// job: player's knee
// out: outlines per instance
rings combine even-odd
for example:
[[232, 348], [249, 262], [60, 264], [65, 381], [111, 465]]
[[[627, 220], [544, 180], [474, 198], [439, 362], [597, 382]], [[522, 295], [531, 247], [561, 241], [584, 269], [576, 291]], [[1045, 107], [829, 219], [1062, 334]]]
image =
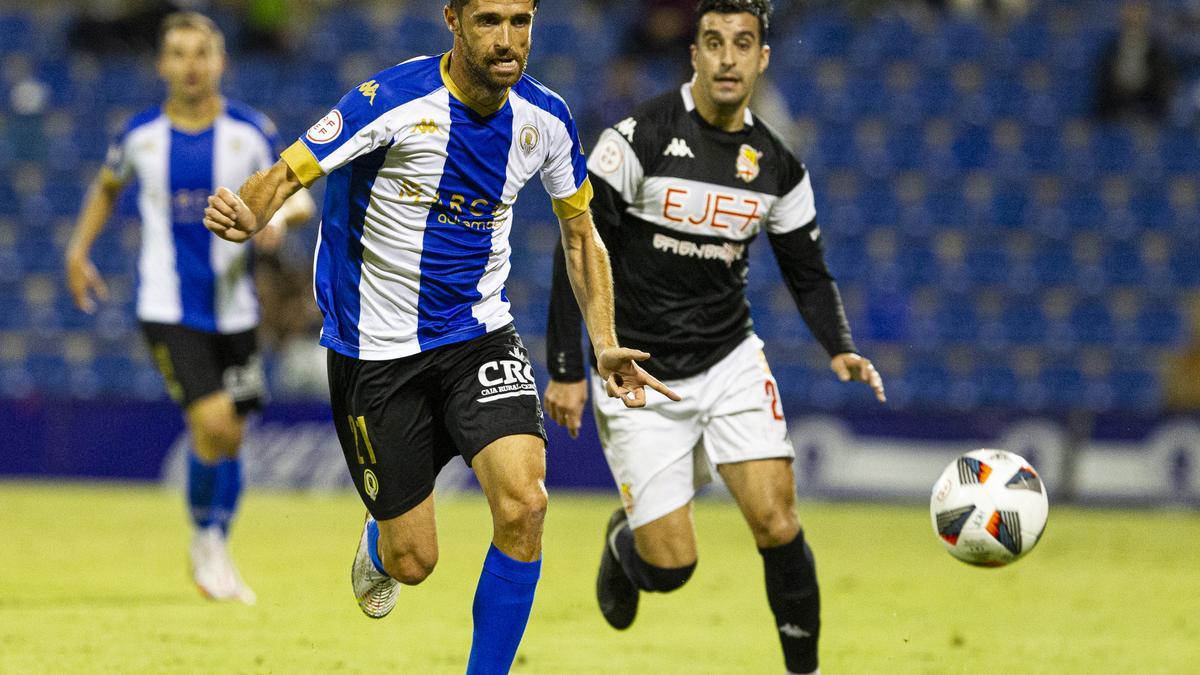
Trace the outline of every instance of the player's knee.
[[236, 455], [238, 449], [241, 444], [243, 435], [242, 423], [234, 414], [228, 415], [208, 415], [196, 421], [193, 429], [196, 439], [198, 450], [206, 450], [218, 458]]
[[793, 541], [800, 530], [800, 524], [795, 512], [789, 505], [764, 510], [753, 518], [751, 525], [756, 543], [760, 548], [770, 548], [783, 545]]
[[543, 485], [539, 482], [518, 492], [511, 493], [500, 500], [495, 517], [498, 526], [508, 531], [526, 533], [541, 533], [548, 504], [548, 497]]

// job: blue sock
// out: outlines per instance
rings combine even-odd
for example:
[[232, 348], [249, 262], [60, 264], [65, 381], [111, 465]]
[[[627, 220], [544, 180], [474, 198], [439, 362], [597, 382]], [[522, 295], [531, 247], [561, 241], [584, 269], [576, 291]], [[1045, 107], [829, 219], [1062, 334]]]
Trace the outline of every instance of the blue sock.
[[378, 524], [374, 518], [370, 518], [367, 523], [367, 545], [370, 558], [377, 571], [383, 574], [387, 574], [378, 552], [378, 542], [380, 534]]
[[192, 451], [189, 455], [187, 498], [192, 520], [196, 527], [202, 529], [214, 525], [213, 507], [218, 485], [218, 465], [207, 465]]
[[216, 487], [213, 501], [212, 518], [214, 524], [221, 528], [222, 532], [227, 535], [232, 520], [236, 512], [242, 488], [241, 460], [237, 457], [220, 461], [216, 466]]
[[486, 556], [474, 600], [473, 609], [474, 628], [472, 645], [467, 671], [468, 675], [508, 674], [528, 621], [541, 568], [541, 560], [526, 563], [511, 558], [492, 545]]

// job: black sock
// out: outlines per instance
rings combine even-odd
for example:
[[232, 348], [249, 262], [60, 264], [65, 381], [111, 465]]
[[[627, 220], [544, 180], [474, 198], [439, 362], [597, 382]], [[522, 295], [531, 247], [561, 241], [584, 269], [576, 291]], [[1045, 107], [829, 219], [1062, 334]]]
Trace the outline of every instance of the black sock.
[[625, 573], [636, 586], [645, 591], [668, 592], [678, 589], [686, 583], [696, 567], [696, 563], [677, 568], [663, 568], [652, 565], [641, 558], [636, 549], [633, 531], [627, 523], [621, 526], [614, 538], [616, 555]]
[[806, 543], [802, 529], [792, 542], [777, 547], [758, 549], [763, 559], [768, 600], [775, 618], [787, 669], [794, 673], [810, 673], [818, 668], [817, 650], [820, 628], [820, 609], [819, 592], [812, 552]]

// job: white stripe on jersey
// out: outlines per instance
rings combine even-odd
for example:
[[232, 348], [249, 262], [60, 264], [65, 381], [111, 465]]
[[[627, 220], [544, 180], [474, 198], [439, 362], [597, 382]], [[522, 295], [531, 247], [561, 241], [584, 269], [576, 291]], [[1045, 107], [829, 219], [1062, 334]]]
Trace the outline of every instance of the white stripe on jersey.
[[[192, 133], [173, 129], [169, 119], [157, 109], [138, 115], [110, 152], [108, 167], [122, 181], [136, 176], [138, 184], [138, 208], [142, 223], [142, 243], [138, 265], [137, 317], [142, 321], [183, 325], [199, 330], [226, 333], [242, 332], [257, 326], [259, 314], [252, 277], [249, 273], [250, 247], [222, 240], [203, 229], [202, 221], [207, 195], [221, 185], [235, 189], [254, 173], [273, 164], [276, 152], [268, 135], [275, 133], [264, 117], [260, 124], [247, 121], [254, 113], [231, 102], [207, 130]], [[212, 287], [198, 291], [194, 283], [184, 286], [180, 276], [184, 271], [201, 275]], [[199, 153], [174, 156], [172, 142], [197, 143]], [[202, 257], [187, 256], [179, 247], [184, 243]], [[171, 181], [186, 177], [188, 185], [181, 188]]]
[[335, 109], [301, 138], [300, 158], [283, 153], [296, 172], [327, 175], [327, 196], [314, 268], [317, 301], [325, 317], [321, 343], [347, 356], [369, 360], [395, 359], [481, 335], [513, 322], [503, 288], [510, 269], [512, 210], [519, 190], [538, 172], [549, 195], [560, 200], [576, 196], [587, 177], [581, 146], [564, 102], [527, 76], [512, 89], [500, 109], [484, 114], [456, 97], [445, 75], [445, 58], [413, 59], [381, 73], [345, 95]]

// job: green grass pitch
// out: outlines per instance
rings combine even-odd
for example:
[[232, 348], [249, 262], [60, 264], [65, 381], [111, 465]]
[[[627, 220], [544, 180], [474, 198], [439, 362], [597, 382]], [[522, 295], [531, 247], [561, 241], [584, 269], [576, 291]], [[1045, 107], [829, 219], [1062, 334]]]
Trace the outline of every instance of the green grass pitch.
[[[359, 615], [347, 579], [362, 512], [355, 495], [320, 496], [251, 491], [233, 536], [233, 551], [260, 600], [253, 608], [202, 601], [185, 572], [187, 534], [181, 497], [153, 486], [0, 483], [0, 673], [51, 673], [462, 673], [470, 639], [472, 594], [491, 529], [485, 505], [477, 495], [449, 497], [438, 506], [442, 561], [433, 576], [420, 587], [404, 588], [396, 612], [380, 622]], [[800, 513], [817, 556], [823, 603], [822, 669], [824, 673], [1195, 673], [1200, 659], [1200, 513], [1155, 511], [1125, 512], [1052, 507], [1049, 528], [1037, 551], [1012, 567], [991, 571], [964, 566], [942, 552], [922, 507], [801, 503]], [[737, 511], [725, 501], [700, 501], [695, 512], [701, 550], [698, 571], [689, 585], [672, 595], [644, 595], [638, 619], [628, 632], [609, 630], [594, 605], [593, 586], [602, 530], [615, 497], [552, 494], [542, 583], [514, 673], [782, 673], [783, 667], [762, 585], [760, 560]]]

